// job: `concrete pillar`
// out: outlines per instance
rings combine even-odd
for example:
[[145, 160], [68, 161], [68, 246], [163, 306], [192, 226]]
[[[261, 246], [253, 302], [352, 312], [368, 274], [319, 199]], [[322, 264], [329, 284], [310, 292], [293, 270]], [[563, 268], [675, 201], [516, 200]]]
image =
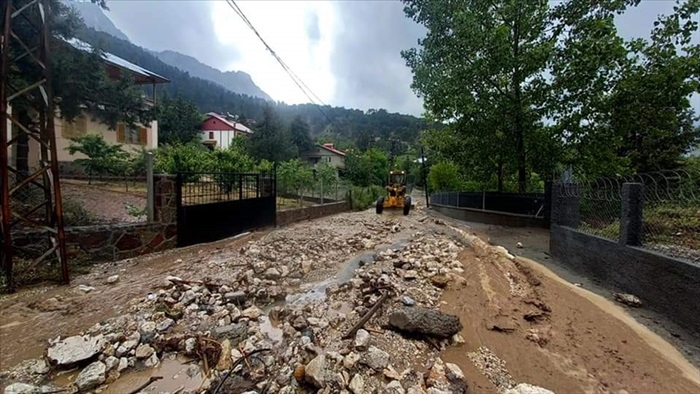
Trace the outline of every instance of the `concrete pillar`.
[[620, 236], [619, 243], [624, 245], [635, 246], [639, 246], [642, 244], [643, 228], [644, 185], [640, 183], [624, 183], [622, 190], [622, 200], [620, 224]]
[[556, 193], [553, 199], [556, 203], [555, 217], [553, 219], [554, 223], [559, 225], [577, 229], [580, 222], [580, 185], [573, 183], [566, 183], [564, 184], [560, 184], [555, 188], [553, 188], [553, 193]]

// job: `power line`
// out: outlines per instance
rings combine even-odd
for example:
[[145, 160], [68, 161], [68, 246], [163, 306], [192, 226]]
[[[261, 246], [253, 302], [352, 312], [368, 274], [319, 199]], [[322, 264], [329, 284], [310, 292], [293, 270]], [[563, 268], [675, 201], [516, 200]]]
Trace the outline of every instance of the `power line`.
[[[312, 103], [316, 105], [316, 106], [326, 119], [330, 122], [333, 122], [320, 105], [327, 106], [290, 68], [262, 37], [234, 0], [226, 0], [227, 3], [242, 20], [253, 32], [259, 39], [270, 53], [277, 61], [283, 69], [290, 77], [292, 80]], [[316, 101], [320, 103], [319, 105]]]

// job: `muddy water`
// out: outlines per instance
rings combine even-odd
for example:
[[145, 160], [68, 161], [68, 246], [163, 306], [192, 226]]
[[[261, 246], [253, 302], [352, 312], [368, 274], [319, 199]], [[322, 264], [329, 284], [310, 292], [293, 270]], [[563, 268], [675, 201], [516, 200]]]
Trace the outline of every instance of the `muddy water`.
[[156, 368], [139, 371], [128, 372], [124, 374], [116, 381], [108, 386], [103, 393], [108, 394], [118, 394], [129, 393], [148, 381], [151, 377], [160, 376], [164, 378], [150, 384], [145, 391], [157, 393], [164, 392], [188, 391], [197, 390], [203, 383], [204, 377], [199, 367], [195, 364], [185, 364], [175, 358], [165, 358]]

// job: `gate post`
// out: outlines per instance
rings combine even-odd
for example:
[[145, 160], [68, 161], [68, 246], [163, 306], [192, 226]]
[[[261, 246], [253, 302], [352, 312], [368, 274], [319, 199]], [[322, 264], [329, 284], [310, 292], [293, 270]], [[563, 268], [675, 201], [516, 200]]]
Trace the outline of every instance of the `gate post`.
[[623, 245], [638, 246], [642, 246], [643, 226], [644, 185], [641, 183], [624, 183], [622, 190], [622, 199], [620, 227], [620, 236], [619, 243]]
[[240, 173], [238, 177], [239, 189], [239, 200], [241, 200], [243, 199], [242, 194], [243, 196], [243, 190], [242, 183], [243, 177]]

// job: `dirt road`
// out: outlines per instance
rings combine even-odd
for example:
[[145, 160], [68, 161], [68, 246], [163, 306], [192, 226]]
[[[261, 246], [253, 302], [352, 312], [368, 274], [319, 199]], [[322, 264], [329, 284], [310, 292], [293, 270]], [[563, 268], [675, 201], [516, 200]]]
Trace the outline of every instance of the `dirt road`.
[[[462, 368], [471, 393], [499, 393], [526, 382], [560, 393], [700, 393], [700, 372], [686, 361], [673, 347], [638, 323], [617, 306], [585, 290], [566, 283], [534, 261], [509, 257], [504, 250], [491, 246], [455, 225], [428, 217], [421, 209], [406, 217], [394, 214], [349, 213], [224, 241], [96, 267], [90, 274], [75, 278], [71, 287], [46, 287], [26, 290], [0, 299], [0, 370], [7, 370], [24, 360], [42, 356], [51, 338], [87, 333], [128, 332], [113, 320], [126, 317], [129, 327], [164, 318], [158, 306], [161, 299], [181, 300], [190, 291], [204, 292], [175, 321], [174, 329], [161, 334], [165, 341], [170, 335], [201, 336], [218, 330], [204, 327], [211, 322], [214, 327], [245, 326], [250, 337], [241, 339], [240, 350], [270, 346], [277, 355], [264, 367], [271, 379], [249, 377], [259, 385], [265, 383], [271, 392], [316, 392], [317, 388], [342, 387], [364, 391], [399, 385], [406, 389], [430, 385], [440, 359]], [[409, 295], [416, 305], [435, 308], [460, 317], [464, 342], [454, 339], [436, 342], [422, 337], [400, 335], [387, 327], [387, 315], [406, 302], [401, 295]], [[380, 298], [375, 289], [392, 288], [394, 295], [366, 325], [376, 354], [388, 353], [389, 364], [372, 373], [373, 362], [362, 353], [358, 364], [350, 363], [354, 341], [340, 338]], [[229, 294], [210, 286], [163, 286], [167, 275], [209, 283], [244, 292], [246, 299], [243, 312], [226, 304], [231, 313], [215, 307]], [[321, 354], [330, 359], [323, 383], [310, 376]], [[21, 373], [0, 374], [0, 387], [27, 378]], [[60, 385], [52, 374], [32, 377], [31, 383]], [[129, 391], [118, 383], [132, 377], [149, 378], [127, 369], [113, 386]], [[306, 364], [306, 377], [297, 384], [291, 372]], [[165, 362], [167, 349], [153, 343], [159, 357]], [[436, 284], [435, 276], [446, 276], [450, 283]], [[119, 275], [117, 283], [106, 284], [107, 277]], [[202, 312], [207, 303], [215, 310], [197, 313], [196, 302]], [[88, 293], [79, 289], [79, 284], [94, 287]], [[208, 381], [217, 383], [216, 370]], [[359, 389], [355, 374], [363, 379]]]

